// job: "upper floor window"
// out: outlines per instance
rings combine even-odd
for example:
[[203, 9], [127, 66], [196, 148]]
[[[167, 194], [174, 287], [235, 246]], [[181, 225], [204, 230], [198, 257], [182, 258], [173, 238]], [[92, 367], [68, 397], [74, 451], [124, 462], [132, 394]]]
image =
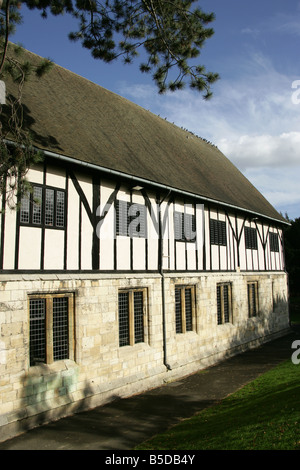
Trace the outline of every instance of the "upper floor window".
[[117, 200], [115, 205], [116, 217], [116, 235], [121, 235], [125, 236], [145, 238], [147, 234], [146, 217], [146, 207], [140, 204]]
[[195, 242], [196, 238], [196, 219], [195, 215], [174, 211], [174, 228], [175, 240], [180, 241]]
[[279, 243], [278, 234], [273, 232], [270, 232], [269, 235], [270, 247], [270, 251], [273, 252], [279, 252]]
[[226, 222], [214, 219], [210, 219], [210, 240], [211, 244], [215, 245], [219, 245], [226, 246], [227, 244], [226, 226]]
[[257, 242], [257, 232], [255, 228], [247, 227], [245, 227], [245, 243], [246, 249], [252, 249], [257, 250], [258, 247]]
[[65, 209], [66, 199], [65, 191], [61, 189], [50, 187], [45, 187], [38, 185], [32, 185], [32, 191], [24, 194], [21, 200], [20, 213], [20, 223], [25, 225], [40, 226], [45, 226], [48, 228], [56, 228], [61, 229], [65, 228], [66, 222], [66, 213]]

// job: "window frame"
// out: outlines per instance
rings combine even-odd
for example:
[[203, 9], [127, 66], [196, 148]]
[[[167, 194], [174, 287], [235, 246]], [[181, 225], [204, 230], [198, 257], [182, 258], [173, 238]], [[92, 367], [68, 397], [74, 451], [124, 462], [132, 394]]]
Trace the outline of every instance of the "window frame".
[[[230, 282], [217, 283], [217, 325], [223, 325], [228, 323], [232, 323], [232, 283]], [[227, 301], [227, 311], [225, 311], [225, 300]], [[225, 299], [225, 294], [227, 290], [227, 299]]]
[[[128, 346], [132, 346], [136, 345], [140, 343], [148, 343], [148, 330], [147, 326], [148, 318], [148, 292], [147, 288], [130, 288], [126, 289], [118, 289], [118, 344], [120, 348]], [[124, 328], [121, 329], [120, 295], [125, 294], [127, 295], [127, 311], [122, 315], [125, 316], [127, 330], [124, 335]], [[135, 302], [135, 293], [142, 293], [142, 312], [139, 312], [139, 317], [138, 316], [136, 311]], [[142, 319], [142, 340], [137, 340], [136, 327], [138, 317], [140, 320], [140, 316]]]
[[[21, 226], [45, 228], [49, 229], [64, 230], [66, 229], [67, 213], [67, 195], [65, 189], [51, 186], [32, 183], [32, 190], [25, 193], [20, 200], [20, 209], [19, 222]], [[46, 223], [47, 212], [46, 199], [47, 191], [53, 191], [53, 206], [51, 209], [52, 223]], [[59, 210], [59, 193], [63, 194], [63, 210], [62, 223], [57, 223], [60, 217], [58, 212]], [[28, 210], [23, 212], [28, 212], [28, 221], [22, 220], [22, 204], [26, 204]], [[41, 199], [40, 203], [35, 200], [34, 192], [37, 188], [41, 193]], [[34, 222], [35, 212], [37, 208], [39, 208], [40, 218], [39, 222]]]
[[[29, 328], [29, 359], [30, 367], [43, 364], [49, 365], [55, 362], [68, 359], [71, 360], [75, 360], [75, 323], [74, 314], [75, 316], [74, 307], [75, 309], [74, 293], [70, 292], [66, 292], [62, 293], [32, 294], [28, 294], [28, 306]], [[54, 316], [53, 305], [53, 300], [64, 298], [68, 299], [67, 305], [68, 309], [67, 315], [68, 319], [68, 326], [67, 324], [68, 334], [67, 342], [68, 352], [67, 357], [60, 359], [54, 359], [54, 324], [53, 320]], [[45, 304], [44, 321], [44, 360], [32, 359], [31, 336], [31, 317], [30, 312], [31, 300], [44, 300]]]
[[227, 246], [227, 236], [226, 225], [226, 221], [210, 218], [209, 222], [209, 226], [210, 240], [211, 245], [226, 246]]
[[[115, 199], [115, 232], [117, 236], [124, 236], [132, 238], [147, 238], [147, 209], [145, 205], [137, 203]], [[130, 234], [130, 226], [133, 221], [139, 217], [141, 217], [140, 231], [132, 231]], [[131, 214], [132, 208], [136, 208], [140, 215]], [[121, 206], [124, 209], [120, 210]]]
[[258, 281], [248, 281], [247, 284], [247, 288], [248, 308], [248, 317], [250, 318], [257, 317], [259, 312], [259, 307], [258, 286]]
[[174, 211], [174, 237], [175, 241], [192, 243], [196, 243], [196, 215], [184, 212]]
[[[196, 292], [195, 285], [175, 285], [175, 328], [176, 334], [184, 334], [192, 331], [196, 331]], [[187, 308], [186, 295], [187, 291], [190, 291], [190, 312], [187, 312]], [[179, 301], [180, 312], [177, 310], [178, 302]], [[190, 317], [188, 321], [188, 319], [187, 313]], [[179, 293], [179, 298], [177, 297]]]
[[269, 240], [270, 252], [278, 253], [279, 251], [279, 234], [276, 232], [269, 232]]
[[245, 248], [248, 249], [254, 250], [258, 250], [258, 245], [257, 232], [256, 228], [246, 226], [244, 231], [245, 237]]

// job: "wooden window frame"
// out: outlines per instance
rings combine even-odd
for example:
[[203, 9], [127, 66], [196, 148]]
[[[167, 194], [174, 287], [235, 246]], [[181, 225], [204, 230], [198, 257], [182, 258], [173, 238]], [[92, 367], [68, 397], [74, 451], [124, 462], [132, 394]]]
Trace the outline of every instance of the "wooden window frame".
[[279, 252], [279, 237], [278, 233], [274, 232], [269, 232], [269, 239], [270, 251], [273, 252]]
[[[218, 283], [217, 286], [217, 324], [222, 325], [228, 323], [232, 323], [232, 283], [228, 282], [223, 283]], [[225, 310], [225, 300], [227, 300], [227, 311]], [[227, 299], [225, 299], [225, 293], [227, 289]]]
[[[118, 318], [119, 326], [118, 324], [119, 336], [119, 347], [129, 346], [133, 346], [140, 343], [148, 343], [148, 330], [147, 326], [148, 322], [148, 292], [147, 288], [129, 288], [127, 289], [119, 289], [118, 294]], [[134, 301], [134, 293], [142, 292], [142, 301], [143, 339], [142, 341], [136, 341], [136, 334], [135, 330], [136, 320], [136, 313]], [[125, 339], [121, 340], [122, 333], [121, 329], [120, 320], [120, 294], [126, 294], [128, 297], [127, 309], [126, 316], [127, 316], [128, 332]]]
[[245, 235], [245, 245], [246, 249], [256, 250], [258, 249], [257, 232], [256, 228], [250, 227], [245, 227], [244, 231]]
[[226, 221], [219, 220], [211, 218], [209, 221], [210, 237], [210, 242], [212, 245], [227, 246]]
[[[184, 334], [191, 331], [196, 331], [196, 291], [194, 285], [175, 285], [175, 326], [176, 334]], [[190, 290], [191, 298], [191, 313], [190, 311], [191, 319], [191, 328], [187, 328], [187, 319], [186, 296], [186, 292]], [[176, 292], [179, 293], [179, 303], [180, 311], [177, 310], [176, 299]], [[180, 314], [180, 322], [178, 322], [178, 317]], [[177, 326], [180, 325], [180, 328]]]
[[[29, 325], [30, 325], [30, 300], [45, 300], [45, 361], [39, 361], [29, 366], [33, 366], [41, 364], [51, 364], [60, 360], [70, 359], [71, 360], [75, 360], [75, 321], [74, 317], [75, 313], [74, 310], [75, 306], [74, 297], [74, 293], [68, 293], [29, 294], [28, 299]], [[53, 345], [53, 298], [68, 298], [68, 358], [54, 360]], [[29, 336], [29, 349], [30, 347], [30, 334]], [[31, 355], [31, 348], [30, 350], [30, 357]]]
[[[19, 222], [21, 226], [42, 227], [49, 229], [64, 230], [66, 226], [67, 215], [66, 211], [67, 205], [67, 197], [65, 189], [56, 187], [32, 183], [32, 190], [27, 192], [21, 199]], [[46, 223], [47, 212], [46, 203], [46, 192], [53, 191], [53, 201], [52, 214], [53, 223]], [[63, 208], [64, 212], [62, 218], [59, 214], [59, 193], [63, 193]], [[28, 207], [28, 221], [22, 220], [22, 205], [25, 203]], [[37, 207], [40, 207], [40, 222], [34, 222], [34, 214]], [[35, 200], [34, 193], [37, 188], [41, 193], [41, 201]]]
[[[138, 203], [131, 203], [133, 202], [118, 200], [118, 198], [115, 202], [115, 231], [116, 235], [120, 236], [124, 236], [134, 238], [147, 238], [147, 209], [145, 205]], [[135, 230], [135, 231], [130, 232], [130, 225], [138, 216], [143, 223], [139, 224], [140, 228], [139, 231]], [[136, 208], [139, 215], [131, 213], [132, 212], [132, 208]]]
[[258, 316], [259, 308], [258, 287], [258, 281], [249, 281], [247, 284], [248, 307], [248, 314], [249, 318], [250, 318]]
[[196, 218], [195, 214], [189, 214], [184, 212], [174, 211], [174, 237], [176, 241], [192, 243], [196, 242]]

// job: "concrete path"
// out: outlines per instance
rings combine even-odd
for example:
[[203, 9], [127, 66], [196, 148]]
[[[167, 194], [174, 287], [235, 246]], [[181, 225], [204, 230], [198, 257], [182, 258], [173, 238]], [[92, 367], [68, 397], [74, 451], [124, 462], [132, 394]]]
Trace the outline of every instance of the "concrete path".
[[283, 337], [229, 359], [207, 369], [152, 390], [126, 399], [118, 399], [107, 405], [102, 406], [87, 412], [83, 412], [31, 430], [13, 439], [0, 443], [0, 450], [129, 450], [145, 440], [165, 430], [176, 423], [217, 402], [276, 365], [282, 361], [289, 359], [294, 351], [291, 347], [294, 340], [300, 339], [300, 330], [293, 329], [290, 333]]

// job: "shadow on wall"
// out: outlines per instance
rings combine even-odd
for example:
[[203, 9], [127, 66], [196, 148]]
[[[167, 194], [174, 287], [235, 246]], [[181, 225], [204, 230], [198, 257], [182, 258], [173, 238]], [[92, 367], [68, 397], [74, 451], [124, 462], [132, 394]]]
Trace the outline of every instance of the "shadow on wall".
[[77, 391], [78, 385], [78, 367], [67, 368], [56, 372], [46, 364], [41, 364], [30, 368], [30, 372], [25, 374], [22, 379], [22, 390], [23, 408], [19, 413], [18, 417], [19, 427], [18, 432], [21, 433], [39, 425], [44, 424], [68, 415], [77, 413], [88, 407], [88, 400], [94, 393], [92, 388], [86, 380], [84, 388], [80, 390], [80, 399]]
[[276, 313], [287, 313], [288, 311], [288, 301], [286, 297], [287, 296], [282, 296], [278, 294], [273, 298], [273, 312]]

